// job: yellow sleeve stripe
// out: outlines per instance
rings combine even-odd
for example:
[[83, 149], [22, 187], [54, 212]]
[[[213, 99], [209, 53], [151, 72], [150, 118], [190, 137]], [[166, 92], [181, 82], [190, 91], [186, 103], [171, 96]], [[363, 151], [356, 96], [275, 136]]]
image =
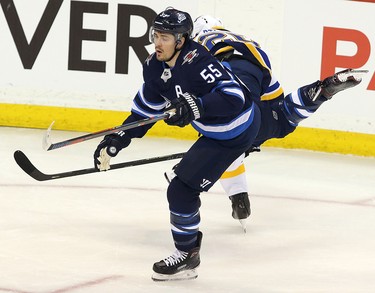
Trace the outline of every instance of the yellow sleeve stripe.
[[220, 179], [226, 179], [235, 177], [243, 173], [245, 173], [245, 167], [243, 163], [238, 167], [238, 168], [232, 171], [227, 171], [223, 173]]
[[[261, 55], [253, 44], [249, 42], [243, 42], [245, 43], [241, 43], [241, 45], [245, 45], [251, 53], [262, 66], [271, 72], [271, 70], [266, 63]], [[227, 45], [229, 46], [226, 46], [217, 50], [214, 54], [215, 55], [235, 49], [231, 46]]]
[[245, 42], [247, 43], [244, 43], [249, 50], [250, 50], [253, 55], [263, 67], [267, 69], [271, 72], [271, 70], [266, 63], [261, 55], [253, 44], [249, 42]]
[[266, 101], [275, 99], [282, 95], [284, 92], [282, 88], [280, 86], [277, 90], [270, 93], [267, 93], [261, 96], [261, 101]]
[[216, 51], [215, 50], [214, 56], [215, 56], [221, 53], [226, 52], [227, 52], [234, 49], [234, 48], [230, 46], [226, 46], [226, 47], [221, 48]]

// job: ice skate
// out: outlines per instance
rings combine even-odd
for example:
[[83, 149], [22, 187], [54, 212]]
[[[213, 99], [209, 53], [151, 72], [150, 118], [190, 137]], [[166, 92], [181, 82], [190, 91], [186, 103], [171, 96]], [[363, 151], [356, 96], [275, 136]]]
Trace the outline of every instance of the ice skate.
[[233, 195], [229, 197], [232, 203], [232, 217], [239, 220], [242, 227], [245, 233], [246, 233], [246, 220], [250, 215], [251, 214], [250, 203], [248, 194], [246, 192]]
[[332, 76], [326, 78], [322, 81], [318, 83], [318, 86], [315, 91], [311, 98], [313, 102], [317, 100], [321, 97], [323, 97], [328, 100], [332, 98], [332, 96], [341, 91], [355, 86], [359, 84], [362, 80], [361, 76], [369, 71], [365, 70], [359, 70], [347, 69], [337, 73]]
[[201, 232], [198, 232], [197, 246], [192, 249], [188, 252], [177, 250], [170, 256], [158, 262], [153, 265], [154, 274], [152, 276], [152, 280], [157, 281], [166, 281], [189, 280], [194, 279], [198, 277], [197, 270], [200, 263], [200, 253], [199, 253], [201, 245], [202, 237], [203, 236]]

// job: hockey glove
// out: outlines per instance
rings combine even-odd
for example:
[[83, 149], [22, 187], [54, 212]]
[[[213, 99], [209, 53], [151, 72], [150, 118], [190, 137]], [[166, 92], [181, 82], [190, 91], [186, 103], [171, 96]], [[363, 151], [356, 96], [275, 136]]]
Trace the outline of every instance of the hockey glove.
[[94, 153], [94, 165], [97, 170], [101, 171], [105, 171], [110, 169], [110, 159], [116, 156], [121, 149], [126, 148], [130, 144], [131, 140], [127, 134], [122, 131], [115, 134], [106, 135], [102, 141], [99, 144], [97, 148]]
[[204, 113], [204, 111], [201, 100], [196, 98], [193, 94], [185, 93], [177, 99], [171, 101], [169, 106], [166, 109], [166, 111], [170, 110], [175, 109], [175, 114], [171, 117], [165, 120], [168, 125], [172, 125], [176, 126], [183, 127], [187, 125], [192, 121], [198, 119], [202, 117]]

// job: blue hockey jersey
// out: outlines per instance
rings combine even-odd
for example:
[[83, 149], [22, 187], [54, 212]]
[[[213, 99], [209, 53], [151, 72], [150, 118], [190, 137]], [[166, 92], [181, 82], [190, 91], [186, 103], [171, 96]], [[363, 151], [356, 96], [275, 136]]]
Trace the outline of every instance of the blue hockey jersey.
[[[189, 40], [182, 49], [174, 67], [170, 68], [165, 62], [158, 61], [153, 53], [143, 63], [143, 74], [144, 82], [134, 99], [130, 115], [124, 123], [131, 122], [163, 113], [169, 101], [179, 98], [182, 94], [187, 92], [197, 97], [203, 105], [204, 111], [204, 116], [192, 122], [192, 126], [201, 134], [214, 139], [225, 140], [233, 138], [241, 134], [252, 123], [254, 115], [254, 104], [246, 91], [226, 69], [201, 45]], [[127, 131], [129, 137], [142, 137], [152, 125], [148, 125]]]

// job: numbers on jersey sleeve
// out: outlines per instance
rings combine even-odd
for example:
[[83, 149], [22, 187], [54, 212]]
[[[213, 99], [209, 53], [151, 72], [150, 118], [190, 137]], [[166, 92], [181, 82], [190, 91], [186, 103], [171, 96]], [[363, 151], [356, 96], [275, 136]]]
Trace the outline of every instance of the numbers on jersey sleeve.
[[200, 36], [197, 40], [198, 43], [204, 46], [207, 50], [211, 50], [217, 43], [222, 42], [229, 41], [250, 42], [254, 44], [255, 46], [260, 47], [258, 43], [253, 40], [249, 39], [248, 39], [244, 36], [227, 31], [219, 31], [215, 30], [213, 31], [209, 31]]
[[200, 73], [200, 74], [207, 83], [213, 83], [216, 79], [217, 78], [222, 76], [222, 74], [218, 69], [214, 67], [214, 64], [210, 63], [207, 68], [202, 70]]
[[216, 31], [212, 32], [209, 32], [205, 34], [204, 34], [196, 41], [206, 47], [209, 51], [216, 43], [221, 42], [226, 40], [235, 41], [245, 41], [245, 39], [243, 36], [229, 32], [221, 32]]

